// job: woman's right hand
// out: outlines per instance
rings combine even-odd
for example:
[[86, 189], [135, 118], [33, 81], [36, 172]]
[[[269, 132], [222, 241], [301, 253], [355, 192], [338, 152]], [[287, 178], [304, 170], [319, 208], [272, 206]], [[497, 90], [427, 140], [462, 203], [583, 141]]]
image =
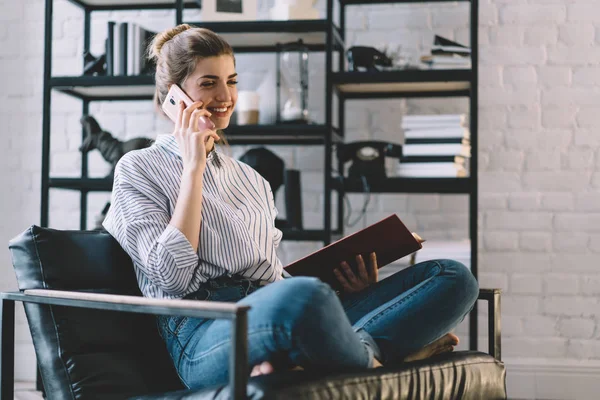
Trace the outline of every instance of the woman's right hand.
[[198, 130], [198, 123], [201, 115], [208, 119], [212, 114], [205, 109], [201, 108], [203, 103], [199, 100], [186, 107], [182, 101], [180, 103], [176, 125], [173, 133], [178, 143], [185, 169], [204, 171], [206, 164], [207, 150], [212, 148], [215, 141], [221, 140], [214, 130], [208, 129]]

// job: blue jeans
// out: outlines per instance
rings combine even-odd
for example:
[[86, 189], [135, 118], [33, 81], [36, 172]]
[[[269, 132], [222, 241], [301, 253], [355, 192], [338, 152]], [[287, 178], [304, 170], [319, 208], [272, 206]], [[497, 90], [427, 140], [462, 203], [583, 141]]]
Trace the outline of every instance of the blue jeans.
[[[403, 358], [450, 332], [472, 310], [478, 295], [478, 284], [469, 270], [460, 263], [449, 260], [434, 260], [420, 263], [398, 272], [360, 292], [339, 297], [328, 285], [315, 278], [303, 277], [289, 278], [261, 287], [249, 281], [228, 278], [211, 281], [187, 298], [232, 302], [251, 306], [248, 316], [248, 336], [249, 368], [264, 361], [270, 361], [276, 369], [297, 365], [307, 368], [331, 371], [345, 371], [365, 369], [371, 365], [374, 355], [384, 364], [401, 362]], [[231, 325], [230, 321], [159, 316], [158, 320], [159, 330], [182, 381], [189, 388], [202, 388], [227, 382], [231, 340]]]

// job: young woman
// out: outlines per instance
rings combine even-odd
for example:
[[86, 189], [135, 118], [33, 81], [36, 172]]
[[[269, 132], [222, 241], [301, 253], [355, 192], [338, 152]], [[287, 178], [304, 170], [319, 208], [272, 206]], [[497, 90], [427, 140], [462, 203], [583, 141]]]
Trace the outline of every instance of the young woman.
[[[273, 225], [277, 212], [269, 184], [252, 168], [217, 151], [213, 143], [221, 140], [216, 131], [227, 127], [237, 99], [235, 61], [232, 49], [222, 38], [209, 30], [182, 25], [158, 34], [151, 45], [151, 55], [156, 61], [156, 103], [160, 106], [172, 84], [178, 84], [195, 103], [188, 106], [181, 104], [172, 135], [159, 135], [152, 147], [127, 153], [116, 166], [111, 207], [103, 225], [132, 258], [141, 291], [145, 296], [235, 302], [251, 306], [248, 330], [250, 367], [254, 376], [296, 366], [308, 369], [345, 370], [367, 368], [425, 358], [443, 352], [452, 351], [459, 339], [450, 332], [472, 308], [477, 298], [478, 285], [469, 270], [453, 260], [424, 261], [377, 283], [376, 253], [367, 260], [357, 257], [358, 270], [354, 274], [346, 262], [339, 266], [336, 274], [344, 289], [339, 296], [327, 285], [315, 278], [286, 276], [276, 252], [283, 233]], [[159, 316], [158, 327], [181, 379], [189, 389], [227, 383], [231, 325], [228, 321]], [[198, 130], [198, 121], [201, 116], [211, 118], [215, 130]]]

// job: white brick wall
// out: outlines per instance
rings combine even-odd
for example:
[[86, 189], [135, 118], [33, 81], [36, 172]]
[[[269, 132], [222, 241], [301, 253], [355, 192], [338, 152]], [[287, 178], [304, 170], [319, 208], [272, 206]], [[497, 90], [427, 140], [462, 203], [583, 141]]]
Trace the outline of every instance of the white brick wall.
[[[481, 229], [480, 270], [482, 286], [503, 288], [503, 347], [506, 357], [551, 359], [600, 360], [598, 338], [600, 279], [597, 266], [600, 249], [600, 114], [597, 107], [600, 101], [600, 3], [594, 0], [532, 0], [525, 2], [480, 0], [480, 225]], [[4, 243], [31, 224], [39, 223], [43, 8], [43, 0], [0, 1], [1, 86], [0, 117], [5, 139], [0, 151], [3, 167], [1, 177], [0, 238]], [[429, 49], [434, 32], [467, 42], [468, 3], [428, 4], [362, 6], [349, 9], [348, 45], [399, 44], [414, 57]], [[395, 211], [411, 226], [431, 238], [466, 238], [468, 205], [466, 197], [419, 196], [386, 194], [372, 197], [367, 216], [355, 229]], [[400, 120], [398, 109], [408, 112], [463, 112], [469, 109], [466, 99], [348, 102], [347, 118], [349, 140], [372, 138], [394, 141]], [[52, 94], [52, 173], [76, 177], [79, 166], [79, 102], [61, 94]], [[93, 103], [91, 111], [106, 128], [122, 139], [164, 132], [168, 125], [152, 116], [150, 102]], [[81, 73], [82, 12], [65, 0], [55, 0], [54, 76]], [[319, 153], [290, 148], [272, 148], [285, 155], [290, 164], [303, 170], [306, 227], [321, 226], [322, 182]], [[100, 53], [107, 19], [137, 18], [159, 29], [173, 24], [172, 12], [100, 13], [93, 18], [93, 52]], [[73, 192], [51, 191], [51, 225], [58, 228], [78, 228], [78, 196]], [[237, 59], [242, 82], [249, 84], [272, 63], [268, 56], [241, 56]], [[17, 287], [6, 246], [0, 262], [0, 290], [8, 290]], [[288, 261], [315, 248], [316, 244], [284, 242], [281, 257]], [[311, 108], [316, 118], [323, 118], [323, 97], [315, 83], [311, 95]], [[90, 157], [92, 175], [101, 177], [109, 171], [105, 162], [94, 152]], [[107, 199], [107, 193], [90, 196], [89, 224]], [[18, 348], [30, 349], [24, 316], [19, 312]], [[20, 378], [31, 378], [35, 370], [25, 360], [17, 369]], [[351, 196], [353, 210], [362, 208], [363, 195]], [[259, 1], [262, 14], [273, 1]], [[312, 65], [321, 66], [324, 58], [314, 55]], [[281, 195], [277, 206], [284, 211]], [[235, 149], [237, 157], [245, 149]], [[322, 82], [322, 73], [314, 81]]]

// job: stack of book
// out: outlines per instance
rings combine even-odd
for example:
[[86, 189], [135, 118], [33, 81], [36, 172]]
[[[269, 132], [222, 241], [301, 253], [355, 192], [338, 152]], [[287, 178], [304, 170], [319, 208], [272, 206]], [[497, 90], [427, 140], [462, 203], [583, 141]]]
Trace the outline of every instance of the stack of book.
[[135, 23], [129, 22], [120, 22], [108, 21], [108, 36], [106, 40], [106, 53], [107, 75], [132, 75], [151, 74], [154, 70], [154, 65], [146, 58], [146, 50], [148, 45], [156, 33], [148, 30]]
[[471, 49], [465, 46], [436, 35], [434, 40], [434, 44], [430, 55], [425, 55], [421, 57], [421, 62], [431, 69], [471, 69]]
[[466, 126], [466, 114], [441, 114], [439, 115], [414, 115], [404, 116], [402, 124], [405, 139], [399, 164], [397, 170], [397, 176], [404, 177], [465, 177], [469, 175], [469, 159], [471, 155], [470, 132]]

